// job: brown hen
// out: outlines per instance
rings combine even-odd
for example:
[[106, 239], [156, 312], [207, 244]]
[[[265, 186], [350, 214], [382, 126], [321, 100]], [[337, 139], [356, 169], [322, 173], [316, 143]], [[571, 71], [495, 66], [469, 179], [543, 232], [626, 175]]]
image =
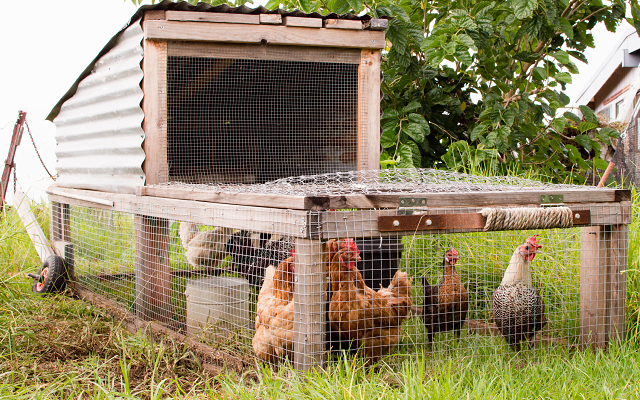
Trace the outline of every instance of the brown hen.
[[398, 271], [387, 288], [382, 288], [377, 292], [365, 285], [355, 265], [360, 258], [358, 249], [352, 240], [344, 239], [337, 247], [332, 256], [330, 267], [332, 286], [336, 288], [332, 295], [329, 311], [329, 317], [332, 327], [362, 350], [365, 357], [369, 362], [374, 363], [384, 356], [390, 353], [400, 338], [402, 323], [407, 319], [412, 303], [411, 292], [411, 284], [405, 272]]
[[281, 262], [276, 269], [272, 265], [267, 268], [263, 285], [259, 293], [256, 311], [256, 331], [252, 342], [255, 354], [259, 360], [271, 363], [275, 363], [287, 357], [292, 360], [294, 305], [293, 300], [294, 278], [294, 257], [292, 256]]

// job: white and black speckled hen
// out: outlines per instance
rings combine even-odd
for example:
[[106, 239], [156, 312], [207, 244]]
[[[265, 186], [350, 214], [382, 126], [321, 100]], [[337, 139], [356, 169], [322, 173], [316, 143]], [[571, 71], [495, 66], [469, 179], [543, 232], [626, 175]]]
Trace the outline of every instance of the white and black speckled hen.
[[538, 291], [533, 285], [530, 264], [534, 258], [538, 249], [542, 247], [537, 241], [537, 235], [533, 235], [523, 244], [517, 247], [511, 259], [500, 286], [495, 290], [492, 300], [492, 306], [493, 320], [507, 342], [516, 352], [520, 350], [520, 342], [524, 340], [530, 341], [546, 324], [545, 309], [544, 302]]

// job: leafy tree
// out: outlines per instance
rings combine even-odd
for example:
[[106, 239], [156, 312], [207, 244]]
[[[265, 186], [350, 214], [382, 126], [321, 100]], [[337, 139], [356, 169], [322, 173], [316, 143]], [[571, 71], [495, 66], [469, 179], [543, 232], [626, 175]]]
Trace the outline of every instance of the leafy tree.
[[267, 8], [301, 9], [306, 12], [368, 13], [374, 17], [391, 17], [386, 35], [388, 42], [383, 61], [382, 146], [381, 162], [383, 166], [454, 167], [470, 157], [477, 162], [495, 164], [498, 169], [531, 168], [553, 180], [583, 182], [585, 170], [607, 166], [601, 155], [601, 143], [608, 143], [619, 134], [612, 128], [599, 128], [596, 116], [586, 107], [580, 107], [582, 117], [571, 111], [558, 116], [558, 110], [568, 105], [570, 99], [563, 92], [578, 69], [574, 61], [587, 62], [583, 52], [594, 45], [592, 29], [602, 22], [609, 31], [614, 31], [624, 19], [627, 8], [631, 10], [630, 22], [638, 27], [640, 8], [637, 0], [505, 0], [483, 1], [461, 0], [269, 0]]

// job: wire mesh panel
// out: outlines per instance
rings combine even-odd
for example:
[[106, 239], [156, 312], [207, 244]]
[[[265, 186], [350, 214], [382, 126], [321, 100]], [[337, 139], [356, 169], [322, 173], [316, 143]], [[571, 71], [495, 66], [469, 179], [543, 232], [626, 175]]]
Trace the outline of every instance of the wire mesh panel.
[[351, 170], [357, 169], [358, 135], [358, 76], [359, 50], [312, 49], [300, 47], [233, 45], [171, 44], [167, 63], [167, 158], [168, 180], [194, 183], [262, 183], [287, 176]]
[[[291, 201], [290, 195], [339, 193], [336, 202], [390, 202], [380, 194], [399, 193], [410, 197], [412, 187], [427, 198], [396, 197], [397, 207], [306, 210], [269, 207], [256, 207], [123, 195], [112, 197], [113, 209], [53, 203], [53, 240], [73, 242], [75, 271], [80, 284], [92, 291], [115, 299], [141, 319], [159, 321], [172, 330], [192, 335], [248, 363], [262, 361], [275, 364], [288, 360], [303, 371], [345, 352], [372, 364], [379, 362], [396, 365], [406, 358], [423, 353], [434, 360], [521, 355], [531, 360], [550, 354], [563, 354], [585, 346], [600, 347], [624, 336], [626, 232], [630, 209], [622, 194], [610, 189], [595, 190], [503, 178], [481, 178], [429, 171], [377, 171], [294, 178], [263, 185], [216, 187], [222, 191], [235, 189], [257, 196], [261, 188], [281, 187], [281, 202]], [[544, 207], [530, 204], [526, 194], [541, 190], [548, 195], [564, 189], [565, 201], [580, 197], [584, 200]], [[446, 206], [428, 192], [446, 195]], [[478, 206], [495, 198], [501, 206]], [[368, 192], [374, 196], [348, 197]], [[468, 206], [451, 204], [465, 200]], [[278, 204], [277, 195], [268, 201]]]

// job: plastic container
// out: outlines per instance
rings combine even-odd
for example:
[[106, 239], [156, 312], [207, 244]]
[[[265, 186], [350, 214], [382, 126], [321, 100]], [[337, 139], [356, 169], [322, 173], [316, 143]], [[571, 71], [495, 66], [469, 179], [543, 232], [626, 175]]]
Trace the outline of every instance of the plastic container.
[[235, 332], [242, 328], [246, 328], [251, 325], [249, 307], [249, 283], [245, 278], [231, 277], [209, 277], [197, 279], [187, 280], [185, 292], [186, 300], [186, 324], [188, 333], [198, 334], [205, 330], [212, 339], [214, 335]]

